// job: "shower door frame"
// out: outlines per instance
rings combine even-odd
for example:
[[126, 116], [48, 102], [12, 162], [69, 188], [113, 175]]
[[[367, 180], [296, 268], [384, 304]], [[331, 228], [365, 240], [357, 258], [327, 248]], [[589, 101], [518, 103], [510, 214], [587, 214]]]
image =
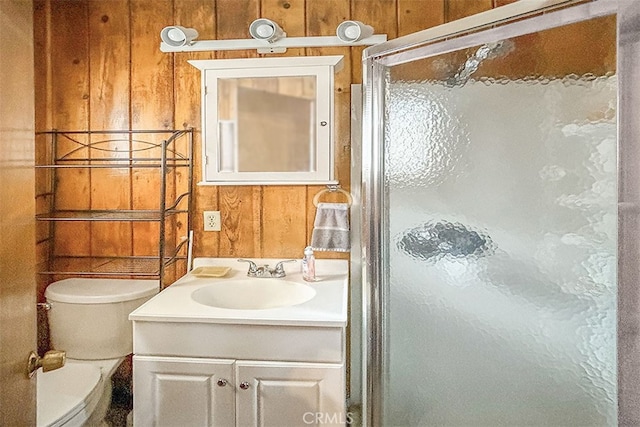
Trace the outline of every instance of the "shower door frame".
[[366, 49], [363, 55], [363, 86], [361, 223], [362, 277], [362, 426], [383, 426], [384, 392], [388, 374], [385, 361], [389, 341], [386, 335], [388, 318], [387, 307], [389, 278], [387, 265], [389, 256], [383, 242], [388, 241], [388, 203], [384, 194], [384, 99], [386, 68], [430, 56], [507, 38], [607, 15], [617, 15], [618, 136], [618, 318], [617, 327], [618, 425], [640, 425], [640, 289], [640, 244], [635, 242], [640, 233], [640, 121], [634, 119], [640, 116], [640, 2], [627, 0], [599, 0], [573, 5], [573, 0], [537, 0], [517, 2], [456, 21], [395, 39]]

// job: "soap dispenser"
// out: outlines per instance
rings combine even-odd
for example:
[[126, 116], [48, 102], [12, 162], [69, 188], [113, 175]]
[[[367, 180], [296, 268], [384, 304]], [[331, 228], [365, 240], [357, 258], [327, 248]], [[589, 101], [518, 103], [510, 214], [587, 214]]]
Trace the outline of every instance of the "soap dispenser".
[[315, 257], [311, 246], [307, 246], [304, 250], [304, 256], [302, 260], [302, 276], [305, 281], [316, 281], [315, 264]]

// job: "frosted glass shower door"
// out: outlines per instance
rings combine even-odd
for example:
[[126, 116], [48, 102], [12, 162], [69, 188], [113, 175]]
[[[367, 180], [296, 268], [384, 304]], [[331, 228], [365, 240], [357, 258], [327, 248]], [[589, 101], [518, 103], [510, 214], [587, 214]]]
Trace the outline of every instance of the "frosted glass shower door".
[[617, 424], [616, 329], [617, 261], [617, 125], [616, 18], [608, 15], [585, 21], [506, 38], [474, 36], [475, 43], [453, 48], [388, 67], [383, 87], [385, 232], [383, 238], [386, 265], [384, 426], [608, 426]]

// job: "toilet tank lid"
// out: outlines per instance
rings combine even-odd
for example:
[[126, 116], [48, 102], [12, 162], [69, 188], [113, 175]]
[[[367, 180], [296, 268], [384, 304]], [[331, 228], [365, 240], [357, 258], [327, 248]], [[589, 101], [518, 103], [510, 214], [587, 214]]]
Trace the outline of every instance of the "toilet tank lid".
[[155, 280], [119, 279], [70, 278], [51, 283], [46, 289], [45, 294], [46, 299], [51, 301], [58, 302], [84, 304], [101, 304], [128, 301], [153, 295], [159, 292], [159, 281]]

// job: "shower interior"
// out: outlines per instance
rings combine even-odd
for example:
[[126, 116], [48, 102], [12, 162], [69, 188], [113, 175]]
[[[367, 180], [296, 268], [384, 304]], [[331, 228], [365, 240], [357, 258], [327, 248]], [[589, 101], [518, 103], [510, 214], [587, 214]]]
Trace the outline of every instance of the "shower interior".
[[[617, 132], [618, 78], [616, 72], [616, 20], [612, 15], [473, 45], [387, 67], [383, 73], [382, 188], [384, 202], [382, 230], [384, 285], [383, 425], [487, 425], [615, 425], [617, 421], [617, 369], [616, 356], [618, 213], [618, 145]], [[589, 44], [589, 56], [579, 57]], [[579, 33], [582, 39], [566, 36]]]

